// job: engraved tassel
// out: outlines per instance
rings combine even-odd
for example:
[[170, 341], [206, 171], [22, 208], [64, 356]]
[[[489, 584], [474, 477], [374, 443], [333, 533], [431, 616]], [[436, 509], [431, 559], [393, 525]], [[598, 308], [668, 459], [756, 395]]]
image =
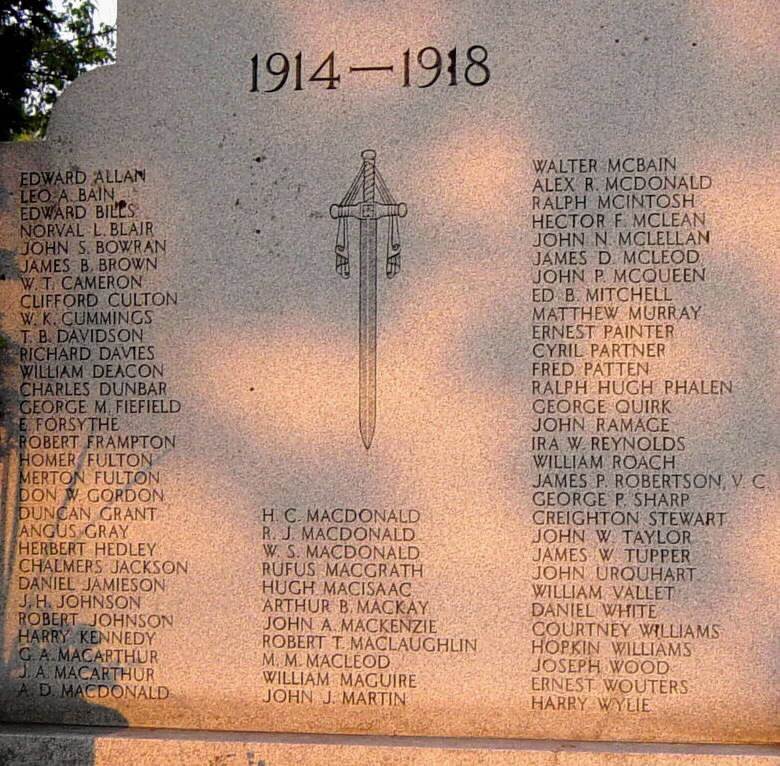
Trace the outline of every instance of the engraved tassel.
[[336, 257], [336, 269], [338, 274], [345, 279], [349, 279], [350, 275], [349, 247], [348, 238], [348, 221], [344, 218], [339, 218], [338, 223], [337, 241], [335, 249]]

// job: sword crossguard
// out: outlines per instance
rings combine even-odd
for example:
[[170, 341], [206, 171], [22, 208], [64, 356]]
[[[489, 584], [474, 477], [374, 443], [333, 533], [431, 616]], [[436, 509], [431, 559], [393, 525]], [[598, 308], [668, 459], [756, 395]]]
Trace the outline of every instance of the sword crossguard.
[[371, 203], [364, 202], [350, 205], [343, 205], [335, 204], [331, 206], [330, 211], [331, 218], [335, 219], [352, 218], [360, 220], [376, 220], [389, 217], [396, 217], [403, 218], [407, 216], [408, 212], [408, 206], [404, 203], [395, 204]]

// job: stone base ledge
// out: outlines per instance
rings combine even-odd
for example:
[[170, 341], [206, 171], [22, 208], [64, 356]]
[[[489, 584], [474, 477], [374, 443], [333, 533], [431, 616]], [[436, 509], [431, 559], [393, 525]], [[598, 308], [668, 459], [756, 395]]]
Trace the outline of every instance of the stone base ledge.
[[634, 743], [586, 743], [543, 741], [398, 737], [307, 735], [291, 735], [163, 730], [0, 725], [0, 765], [7, 766], [114, 766], [121, 763], [136, 766], [328, 766], [423, 766], [429, 764], [455, 766], [780, 766], [780, 746], [638, 744]]

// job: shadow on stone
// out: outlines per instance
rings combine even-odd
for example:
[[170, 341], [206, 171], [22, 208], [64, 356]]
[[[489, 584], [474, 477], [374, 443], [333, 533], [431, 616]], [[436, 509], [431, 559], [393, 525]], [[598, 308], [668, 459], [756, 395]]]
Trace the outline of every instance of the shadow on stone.
[[[118, 651], [101, 649], [99, 635], [91, 627], [65, 619], [66, 607], [59, 609], [54, 595], [45, 590], [29, 590], [12, 600], [12, 587], [20, 545], [21, 475], [26, 445], [19, 428], [19, 391], [16, 385], [20, 351], [19, 346], [7, 333], [7, 317], [0, 314], [0, 489], [0, 724], [50, 725], [127, 727], [128, 723], [122, 714], [110, 707], [111, 691], [115, 684], [120, 686], [131, 671], [118, 662]], [[0, 745], [0, 764], [8, 766], [20, 764], [66, 763], [80, 766], [94, 763], [94, 737], [82, 735], [69, 737], [64, 752], [62, 737], [42, 736], [20, 741], [20, 748], [3, 741]], [[20, 279], [15, 252], [0, 249], [0, 280], [6, 282]], [[66, 511], [73, 501], [67, 491], [58, 506]], [[82, 450], [74, 475], [81, 469], [86, 455]], [[22, 741], [34, 742], [34, 747], [21, 746]], [[103, 705], [101, 694], [109, 697]]]

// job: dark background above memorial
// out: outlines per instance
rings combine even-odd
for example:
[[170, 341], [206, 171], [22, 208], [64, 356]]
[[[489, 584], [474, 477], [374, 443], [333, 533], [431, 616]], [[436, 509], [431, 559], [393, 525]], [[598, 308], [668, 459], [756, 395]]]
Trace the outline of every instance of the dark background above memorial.
[[62, 90], [81, 73], [95, 66], [113, 62], [115, 47], [115, 28], [95, 21], [96, 6], [91, 0], [68, 1], [61, 12], [56, 11], [51, 0], [3, 0], [0, 4], [0, 140], [21, 139], [40, 137], [45, 133], [51, 109]]

